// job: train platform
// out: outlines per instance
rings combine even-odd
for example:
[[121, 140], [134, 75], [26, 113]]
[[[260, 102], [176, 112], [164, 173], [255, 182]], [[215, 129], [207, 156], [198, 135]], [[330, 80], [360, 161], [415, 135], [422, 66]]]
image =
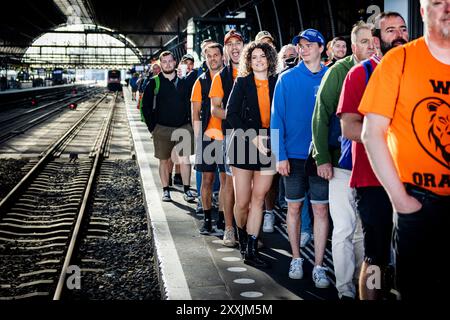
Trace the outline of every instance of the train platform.
[[[158, 160], [154, 157], [152, 139], [145, 124], [140, 121], [140, 114], [135, 101], [131, 101], [131, 91], [125, 86], [123, 91], [127, 115], [131, 130], [143, 191], [145, 204], [159, 262], [163, 290], [168, 300], [337, 300], [337, 293], [333, 285], [326, 289], [319, 289], [315, 287], [311, 277], [312, 266], [306, 258], [303, 265], [304, 277], [300, 280], [292, 280], [287, 276], [291, 257], [288, 240], [280, 233], [262, 233], [261, 237], [264, 245], [260, 252], [271, 264], [271, 269], [257, 269], [247, 265], [242, 261], [238, 248], [228, 248], [224, 246], [220, 235], [203, 236], [198, 233], [203, 217], [195, 213], [195, 203], [188, 203], [183, 200], [182, 189], [173, 188], [171, 194], [173, 202], [161, 202], [162, 191], [158, 171]], [[195, 175], [193, 171], [191, 185], [195, 187]]]
[[52, 86], [36, 87], [20, 89], [10, 89], [2, 91], [0, 91], [0, 96], [15, 95], [13, 94], [31, 92], [42, 93], [51, 90], [56, 90], [62, 88], [71, 88], [75, 86], [81, 86], [86, 84], [76, 83], [72, 83], [74, 84], [69, 84]]

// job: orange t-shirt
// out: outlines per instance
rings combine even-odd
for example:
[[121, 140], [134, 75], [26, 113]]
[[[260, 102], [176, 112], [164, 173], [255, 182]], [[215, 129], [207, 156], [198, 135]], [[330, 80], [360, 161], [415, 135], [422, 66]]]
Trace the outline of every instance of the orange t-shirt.
[[201, 85], [199, 78], [195, 81], [192, 91], [191, 96], [191, 102], [200, 102], [201, 104], [202, 100]]
[[[214, 77], [212, 81], [211, 88], [209, 93], [209, 97], [211, 98], [216, 97], [223, 98], [224, 94], [223, 87], [220, 75], [220, 71]], [[238, 73], [238, 69], [233, 68], [233, 72], [232, 76], [234, 81], [236, 78]]]
[[255, 78], [255, 84], [257, 89], [257, 93], [259, 109], [261, 118], [262, 127], [265, 128], [269, 128], [270, 124], [270, 104], [269, 85], [269, 81], [267, 80], [259, 80]]
[[[449, 94], [450, 84], [450, 65], [445, 65], [434, 58], [426, 45], [423, 37], [404, 45], [405, 50], [401, 47], [393, 49], [384, 57], [379, 65], [375, 70], [369, 82], [359, 107], [361, 113], [372, 113], [379, 114], [392, 119], [387, 135], [388, 146], [401, 181], [421, 187], [440, 195], [450, 195], [450, 138], [448, 131], [450, 120], [450, 98]], [[404, 71], [402, 75], [403, 63]]]
[[[206, 135], [212, 139], [219, 140], [223, 140], [222, 125], [222, 120], [218, 118], [211, 115], [210, 119], [209, 120], [208, 125], [205, 131], [205, 135]], [[198, 78], [194, 84], [191, 97], [191, 102], [202, 102], [201, 83], [199, 79]]]

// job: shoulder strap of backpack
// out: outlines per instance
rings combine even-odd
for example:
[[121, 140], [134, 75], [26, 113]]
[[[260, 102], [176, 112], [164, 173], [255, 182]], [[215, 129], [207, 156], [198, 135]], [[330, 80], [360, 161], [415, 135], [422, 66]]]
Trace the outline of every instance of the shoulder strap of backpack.
[[160, 80], [158, 75], [154, 76], [153, 78], [155, 81], [155, 83], [154, 96], [158, 95], [160, 87]]
[[366, 73], [366, 84], [367, 84], [370, 78], [373, 71], [372, 65], [370, 59], [369, 59], [362, 61], [362, 65], [364, 66]]
[[157, 95], [158, 95], [160, 87], [160, 80], [158, 75], [157, 75], [152, 78], [155, 80], [155, 84], [153, 100], [153, 110], [157, 109], [156, 108]]

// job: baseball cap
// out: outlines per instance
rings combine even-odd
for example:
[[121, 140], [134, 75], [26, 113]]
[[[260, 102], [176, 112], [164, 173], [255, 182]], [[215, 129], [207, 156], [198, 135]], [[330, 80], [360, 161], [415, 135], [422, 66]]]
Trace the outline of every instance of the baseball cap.
[[241, 33], [240, 33], [234, 29], [231, 29], [224, 37], [224, 44], [226, 44], [230, 39], [234, 37], [244, 42], [244, 39]]
[[194, 57], [190, 54], [186, 54], [182, 57], [181, 61], [192, 60], [190, 61], [195, 62]]
[[307, 29], [302, 32], [298, 35], [293, 38], [292, 40], [292, 44], [297, 45], [299, 42], [301, 38], [303, 38], [310, 42], [316, 42], [322, 45], [323, 47], [325, 44], [325, 40], [323, 36], [318, 30], [314, 29]]
[[255, 40], [257, 42], [261, 41], [263, 38], [267, 38], [271, 39], [272, 43], [274, 40], [274, 39], [268, 31], [261, 31], [256, 35]]

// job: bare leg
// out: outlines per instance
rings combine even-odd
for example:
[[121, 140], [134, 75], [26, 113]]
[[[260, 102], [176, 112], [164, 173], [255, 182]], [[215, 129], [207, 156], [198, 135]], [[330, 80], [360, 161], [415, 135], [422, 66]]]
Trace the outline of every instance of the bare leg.
[[205, 210], [210, 210], [211, 208], [211, 202], [212, 193], [214, 178], [214, 172], [202, 172], [201, 196], [203, 208]]
[[159, 169], [159, 173], [161, 181], [162, 186], [164, 187], [168, 187], [169, 181], [169, 168], [168, 170], [169, 164], [169, 160], [160, 160]]
[[312, 207], [314, 215], [314, 223], [313, 227], [314, 233], [314, 241], [315, 261], [315, 265], [319, 265], [322, 266], [327, 239], [328, 233], [329, 224], [328, 211], [328, 204], [312, 204]]
[[293, 258], [299, 258], [300, 256], [299, 240], [299, 236], [301, 224], [301, 216], [300, 214], [303, 202], [288, 202], [288, 208], [286, 221], [289, 240], [291, 247]]
[[236, 220], [237, 226], [242, 229], [247, 223], [247, 219], [249, 210], [249, 206], [252, 192], [251, 183], [253, 176], [253, 171], [241, 169], [233, 167], [233, 183], [235, 191], [235, 199], [236, 199], [234, 212]]
[[272, 175], [263, 175], [258, 171], [253, 171], [253, 186], [251, 194], [251, 205], [250, 210], [248, 215], [247, 226], [247, 231], [249, 235], [253, 235], [258, 237], [262, 222], [262, 214], [265, 196], [271, 187], [272, 183], [273, 177]]
[[241, 224], [239, 224], [235, 215], [234, 214], [235, 208], [234, 209], [235, 203], [235, 197], [234, 192], [233, 177], [228, 175], [226, 175], [225, 182], [224, 186], [225, 186], [223, 198], [224, 198], [224, 211], [225, 221], [227, 221], [227, 217], [232, 220], [233, 214], [234, 216], [235, 216], [237, 225], [241, 227], [245, 225], [246, 221], [246, 220]]

